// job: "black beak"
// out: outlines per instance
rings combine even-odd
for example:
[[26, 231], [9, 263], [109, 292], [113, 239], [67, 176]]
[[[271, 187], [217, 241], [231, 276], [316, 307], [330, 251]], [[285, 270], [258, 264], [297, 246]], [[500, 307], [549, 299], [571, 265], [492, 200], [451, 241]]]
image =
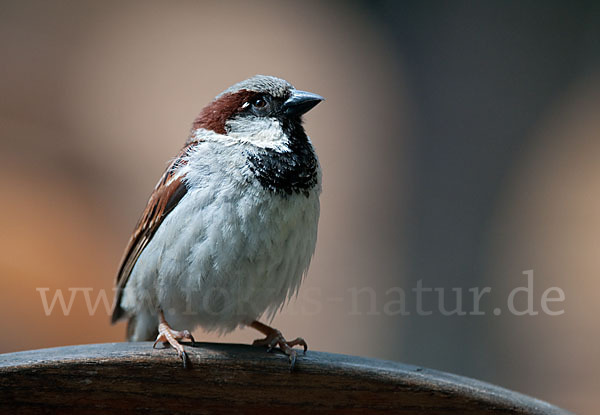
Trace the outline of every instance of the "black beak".
[[289, 98], [284, 102], [283, 107], [283, 111], [285, 115], [292, 116], [299, 116], [307, 112], [315, 106], [320, 102], [325, 99], [319, 95], [312, 93], [304, 91], [294, 90]]

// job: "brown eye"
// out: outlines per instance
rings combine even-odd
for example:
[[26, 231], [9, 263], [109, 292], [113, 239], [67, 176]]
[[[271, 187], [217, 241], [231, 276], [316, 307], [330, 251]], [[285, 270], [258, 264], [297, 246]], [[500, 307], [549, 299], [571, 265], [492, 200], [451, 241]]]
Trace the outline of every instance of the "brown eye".
[[271, 108], [272, 104], [271, 103], [271, 97], [267, 95], [260, 95], [249, 101], [251, 103], [250, 110], [253, 114], [260, 117], [267, 116], [272, 113]]
[[254, 107], [259, 109], [264, 108], [267, 104], [266, 100], [262, 97], [261, 97], [254, 99], [253, 105]]

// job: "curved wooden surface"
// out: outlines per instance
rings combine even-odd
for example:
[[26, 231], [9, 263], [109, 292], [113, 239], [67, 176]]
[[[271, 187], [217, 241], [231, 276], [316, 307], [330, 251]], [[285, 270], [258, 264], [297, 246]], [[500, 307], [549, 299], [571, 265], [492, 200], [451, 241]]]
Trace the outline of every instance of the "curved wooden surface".
[[386, 361], [312, 351], [298, 358], [294, 372], [290, 373], [287, 357], [276, 351], [268, 353], [262, 348], [233, 344], [198, 343], [195, 347], [185, 346], [194, 367], [184, 370], [173, 349], [153, 350], [151, 342], [138, 343], [113, 343], [62, 347], [4, 354], [0, 355], [0, 413], [67, 413], [90, 414], [131, 413], [156, 414], [165, 413], [252, 413], [256, 414], [337, 413], [458, 414], [568, 414], [568, 412], [544, 402], [489, 384], [459, 376], [419, 367]]

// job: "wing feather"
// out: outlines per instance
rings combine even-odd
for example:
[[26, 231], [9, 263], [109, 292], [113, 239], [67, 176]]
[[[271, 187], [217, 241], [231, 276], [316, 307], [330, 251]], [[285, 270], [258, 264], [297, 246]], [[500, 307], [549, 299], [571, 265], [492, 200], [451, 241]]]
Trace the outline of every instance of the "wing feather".
[[187, 188], [183, 180], [184, 176], [177, 172], [179, 168], [187, 163], [187, 157], [189, 150], [198, 142], [188, 142], [167, 168], [155, 188], [141, 217], [138, 222], [125, 250], [116, 279], [116, 295], [111, 322], [114, 323], [124, 316], [125, 312], [120, 304], [123, 292], [129, 277], [139, 257], [152, 238], [162, 222], [177, 205], [187, 192]]

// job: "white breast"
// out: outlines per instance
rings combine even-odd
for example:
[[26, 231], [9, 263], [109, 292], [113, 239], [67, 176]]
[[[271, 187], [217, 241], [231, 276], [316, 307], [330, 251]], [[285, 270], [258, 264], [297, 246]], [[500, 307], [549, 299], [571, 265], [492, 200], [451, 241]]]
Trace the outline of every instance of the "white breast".
[[264, 315], [271, 317], [297, 289], [308, 268], [316, 243], [319, 208], [320, 183], [306, 195], [302, 194], [281, 195], [263, 188], [248, 169], [244, 152], [239, 146], [208, 142], [202, 144], [190, 157], [188, 164], [182, 168], [189, 190], [176, 207], [165, 219], [136, 263], [124, 292], [122, 305], [129, 313], [141, 315], [155, 315], [158, 306], [164, 310], [168, 321], [175, 327], [191, 329], [198, 325], [225, 333]]

